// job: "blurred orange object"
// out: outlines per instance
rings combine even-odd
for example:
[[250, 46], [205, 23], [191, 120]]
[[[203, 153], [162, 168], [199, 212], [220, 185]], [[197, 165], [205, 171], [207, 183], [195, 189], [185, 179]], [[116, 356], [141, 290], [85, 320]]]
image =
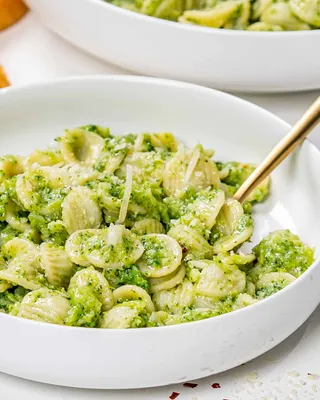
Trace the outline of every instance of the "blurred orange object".
[[0, 31], [8, 27], [13, 24], [17, 21], [27, 12], [27, 8], [25, 4], [20, 0], [0, 0]]
[[6, 87], [10, 86], [10, 83], [5, 73], [4, 69], [0, 66], [0, 89]]

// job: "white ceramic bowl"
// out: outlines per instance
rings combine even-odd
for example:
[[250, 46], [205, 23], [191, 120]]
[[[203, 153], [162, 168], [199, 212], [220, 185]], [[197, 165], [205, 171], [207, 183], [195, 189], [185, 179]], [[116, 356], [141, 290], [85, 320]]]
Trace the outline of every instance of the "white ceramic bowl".
[[[299, 279], [279, 293], [253, 306], [225, 315], [202, 321], [169, 327], [128, 330], [111, 330], [65, 327], [36, 322], [0, 314], [1, 348], [0, 371], [33, 380], [62, 385], [90, 388], [128, 388], [149, 387], [190, 380], [210, 375], [239, 365], [269, 350], [287, 337], [305, 321], [320, 301], [320, 259]], [[3, 89], [0, 93], [0, 153], [26, 154], [37, 148], [44, 147], [65, 128], [92, 123], [110, 126], [115, 133], [150, 131], [172, 131], [189, 146], [199, 141], [209, 148], [216, 148], [216, 159], [259, 162], [289, 128], [288, 124], [269, 113], [249, 103], [226, 94], [188, 84], [147, 78], [107, 77], [77, 78], [19, 88]], [[281, 227], [289, 228], [310, 245], [320, 245], [320, 208], [320, 152], [311, 144], [307, 141], [296, 153], [276, 170], [273, 176], [272, 194], [266, 202], [256, 207], [255, 218], [256, 226], [253, 243], [272, 230]]]
[[162, 20], [127, 11], [99, 0], [27, 0], [28, 5], [35, 11], [46, 26], [76, 46], [102, 59], [132, 71], [146, 75], [182, 80], [200, 84], [224, 90], [250, 92], [271, 92], [304, 90], [320, 88], [320, 50], [320, 30], [297, 32], [253, 32], [212, 29]]

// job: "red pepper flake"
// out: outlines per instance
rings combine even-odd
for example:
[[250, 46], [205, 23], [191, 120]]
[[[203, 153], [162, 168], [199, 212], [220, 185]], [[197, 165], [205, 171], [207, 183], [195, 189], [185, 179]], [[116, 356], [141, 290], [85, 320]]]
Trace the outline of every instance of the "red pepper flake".
[[188, 382], [183, 384], [184, 387], [193, 388], [197, 387], [199, 385], [196, 383], [190, 383]]
[[221, 388], [220, 384], [218, 383], [214, 383], [211, 385], [213, 389], [220, 388]]
[[182, 250], [183, 253], [187, 253], [188, 251], [189, 250], [185, 247], [183, 247]]
[[181, 394], [177, 392], [172, 392], [172, 394], [168, 397], [172, 400], [174, 400]]

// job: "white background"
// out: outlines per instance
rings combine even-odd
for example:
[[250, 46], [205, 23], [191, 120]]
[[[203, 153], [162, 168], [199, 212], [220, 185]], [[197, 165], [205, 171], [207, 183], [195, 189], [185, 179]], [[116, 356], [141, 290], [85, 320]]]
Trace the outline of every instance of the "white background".
[[[168, 399], [173, 390], [182, 394], [176, 400], [320, 400], [320, 382], [318, 374], [320, 374], [320, 309], [318, 309], [305, 325], [282, 344], [261, 357], [241, 367], [223, 374], [198, 381], [198, 385], [195, 389], [184, 388], [180, 385], [162, 388], [130, 391], [91, 391], [56, 387], [30, 382], [0, 374], [0, 400], [59, 400], [150, 400]], [[127, 72], [113, 66], [105, 64], [83, 53], [44, 29], [31, 13], [16, 25], [0, 34], [0, 65], [3, 65], [13, 85], [17, 85], [46, 80], [69, 75], [100, 74], [126, 74]], [[265, 108], [293, 124], [313, 101], [320, 95], [320, 91], [304, 93], [271, 95], [240, 95], [240, 96]], [[320, 147], [320, 128], [311, 135], [311, 140]], [[211, 383], [220, 382], [221, 389], [211, 389]], [[22, 363], [28, 364], [29, 360], [21, 360]], [[17, 119], [20, 112], [17, 108]], [[23, 340], [23, 331], [20, 338]]]

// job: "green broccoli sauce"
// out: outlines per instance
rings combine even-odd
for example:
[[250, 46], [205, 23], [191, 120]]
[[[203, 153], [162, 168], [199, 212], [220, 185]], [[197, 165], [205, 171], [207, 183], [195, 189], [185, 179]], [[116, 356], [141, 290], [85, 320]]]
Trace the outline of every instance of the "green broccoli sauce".
[[314, 261], [314, 250], [300, 241], [299, 237], [293, 234], [288, 230], [278, 230], [270, 234], [259, 243], [253, 250], [254, 254], [256, 255], [258, 264], [265, 273], [270, 272], [284, 271], [290, 273], [296, 277], [300, 276]]
[[17, 307], [21, 302], [24, 297], [29, 291], [20, 286], [13, 288], [6, 291], [2, 293], [0, 293], [0, 310], [1, 310], [6, 313], [12, 313], [15, 307]]
[[[229, 190], [231, 194], [234, 194], [236, 191], [252, 173], [255, 169], [255, 166], [252, 164], [245, 164], [237, 162], [230, 162], [224, 163], [218, 162], [216, 165], [220, 171], [225, 169], [228, 170], [228, 175], [220, 180], [227, 185]], [[253, 193], [253, 197], [251, 202], [255, 203], [256, 202], [261, 202], [265, 198], [268, 193], [268, 186], [259, 186]]]
[[98, 323], [101, 316], [101, 309], [102, 305], [93, 292], [92, 286], [88, 285], [89, 286], [78, 287], [71, 291], [70, 298], [71, 308], [65, 321], [66, 325], [74, 326], [89, 327], [96, 327]]
[[259, 288], [256, 292], [256, 298], [261, 299], [263, 299], [272, 295], [276, 293], [281, 290], [288, 285], [288, 282], [286, 282], [283, 280], [275, 282], [273, 282], [268, 284], [262, 288]]
[[42, 241], [48, 242], [54, 244], [58, 246], [64, 246], [65, 243], [68, 237], [68, 234], [62, 222], [58, 220], [51, 220], [51, 216], [44, 216], [39, 214], [35, 212], [31, 212], [29, 215], [29, 219], [31, 227], [35, 229], [36, 231], [40, 232]]
[[235, 233], [240, 233], [244, 231], [247, 228], [253, 225], [253, 221], [251, 216], [247, 214], [243, 214], [245, 215], [241, 216], [238, 224], [236, 228]]
[[164, 203], [167, 207], [167, 209], [168, 215], [170, 219], [178, 219], [183, 215], [186, 213], [187, 205], [188, 203], [183, 200], [179, 198], [173, 197], [168, 197], [164, 199]]
[[132, 265], [128, 267], [124, 267], [120, 269], [107, 269], [105, 272], [105, 276], [113, 290], [123, 285], [128, 285], [126, 284], [134, 285], [138, 286], [148, 291], [149, 287], [149, 283], [146, 277], [144, 276], [136, 265]]
[[[130, 255], [140, 239], [144, 247], [143, 261], [152, 268], [161, 268], [168, 264], [168, 250], [162, 242], [149, 236], [138, 237], [127, 232], [114, 246], [108, 243], [108, 225], [118, 221], [126, 184], [125, 166], [131, 163], [133, 168], [133, 181], [129, 205], [124, 225], [129, 229], [138, 221], [151, 218], [162, 223], [167, 231], [172, 227], [181, 224], [191, 228], [212, 245], [223, 236], [217, 224], [208, 230], [208, 206], [213, 205], [218, 192], [214, 187], [205, 188], [197, 192], [192, 188], [184, 190], [178, 197], [167, 197], [162, 184], [162, 171], [166, 164], [175, 154], [178, 144], [173, 135], [164, 133], [120, 136], [111, 136], [110, 129], [95, 125], [87, 125], [70, 132], [66, 137], [57, 139], [70, 148], [79, 161], [83, 160], [87, 150], [84, 146], [90, 131], [103, 138], [98, 141], [105, 145], [93, 168], [95, 173], [83, 184], [93, 191], [96, 200], [103, 212], [103, 220], [100, 231], [85, 231], [78, 234], [75, 245], [79, 256], [86, 258], [89, 252], [101, 258], [101, 262], [113, 264], [122, 268], [101, 270], [113, 290], [125, 285], [135, 285], [149, 292], [149, 281], [136, 265], [130, 265]], [[184, 323], [204, 319], [231, 312], [254, 301], [263, 299], [284, 288], [290, 281], [290, 277], [282, 279], [280, 275], [270, 276], [263, 280], [264, 275], [271, 272], [287, 272], [298, 278], [312, 263], [314, 258], [314, 250], [302, 243], [299, 238], [288, 231], [275, 231], [265, 238], [253, 249], [254, 255], [237, 253], [237, 247], [231, 251], [208, 257], [219, 265], [224, 273], [224, 280], [213, 283], [221, 286], [235, 283], [231, 272], [239, 269], [247, 275], [246, 284], [239, 296], [237, 292], [221, 299], [197, 295], [197, 286], [201, 277], [201, 269], [188, 261], [199, 258], [196, 251], [184, 252], [184, 264], [186, 268], [187, 293], [180, 293], [181, 283], [169, 290], [168, 304], [156, 300], [157, 293], [152, 295], [156, 306], [163, 307], [166, 311], [147, 312], [145, 302], [141, 299], [120, 298], [114, 307], [129, 307], [137, 310], [129, 328], [151, 327]], [[56, 188], [42, 175], [41, 168], [27, 171], [23, 176], [33, 188], [30, 201], [27, 206], [28, 212], [18, 198], [16, 191], [16, 176], [10, 177], [10, 168], [7, 177], [5, 171], [0, 171], [1, 186], [0, 201], [0, 249], [11, 239], [18, 237], [27, 239], [37, 244], [43, 241], [59, 246], [63, 249], [69, 236], [62, 220], [62, 203], [71, 187]], [[71, 326], [98, 327], [103, 316], [101, 295], [105, 287], [93, 274], [78, 286], [72, 280], [67, 292], [47, 282], [43, 272], [34, 262], [36, 270], [30, 274], [25, 267], [25, 259], [15, 260], [15, 274], [49, 289], [65, 293], [70, 303], [70, 309], [64, 324]], [[223, 189], [232, 195], [254, 170], [254, 165], [235, 162], [221, 163], [217, 162], [217, 166], [220, 172]], [[18, 314], [21, 301], [29, 291], [21, 287], [14, 287], [0, 294], [0, 311], [14, 315]], [[252, 225], [251, 212], [254, 204], [263, 200], [268, 192], [268, 183], [257, 188], [251, 200], [243, 205], [244, 211], [233, 234], [239, 234]], [[63, 161], [59, 151], [44, 150], [33, 154], [35, 160], [38, 155], [44, 164]], [[30, 222], [24, 233], [14, 229], [6, 223], [8, 206], [14, 213], [14, 217], [21, 222]], [[15, 257], [13, 252], [3, 250], [1, 268], [7, 268], [7, 261]], [[114, 0], [132, 7], [142, 7], [142, 0]], [[152, 1], [144, 12], [149, 13], [158, 9], [159, 3]], [[213, 153], [198, 146], [207, 160]], [[13, 165], [19, 161], [14, 157], [5, 160]], [[75, 266], [73, 274], [84, 269], [80, 266]], [[164, 16], [167, 12], [165, 8], [159, 9]]]
[[216, 311], [215, 310], [207, 309], [185, 309], [182, 313], [174, 314], [169, 315], [166, 324], [170, 325], [175, 324], [180, 324], [197, 321], [217, 316], [218, 315]]
[[5, 180], [3, 183], [3, 191], [1, 195], [0, 196], [0, 221], [2, 222], [5, 220], [7, 205], [10, 199], [18, 203], [15, 187], [16, 183], [16, 176], [15, 176], [10, 179]]
[[145, 262], [149, 267], [154, 268], [159, 268], [163, 266], [165, 264], [166, 260], [165, 253], [166, 255], [166, 249], [161, 241], [158, 241], [156, 238], [152, 237], [142, 237], [142, 243], [144, 247], [145, 251], [144, 252], [144, 258]]
[[158, 220], [162, 220], [166, 223], [169, 222], [168, 213], [167, 208], [163, 201], [161, 197], [161, 191], [151, 188], [149, 184], [146, 183], [142, 184], [134, 184], [132, 190], [131, 198], [132, 202], [145, 208], [146, 212], [146, 217], [151, 218]]
[[130, 325], [130, 328], [138, 328], [155, 326], [156, 325], [149, 321], [150, 315], [147, 313], [142, 311], [142, 312], [139, 313], [139, 316], [135, 317], [132, 321]]
[[19, 232], [14, 229], [9, 225], [8, 225], [3, 229], [1, 230], [0, 235], [0, 248], [2, 248], [5, 243], [6, 245], [6, 243], [19, 235]]

